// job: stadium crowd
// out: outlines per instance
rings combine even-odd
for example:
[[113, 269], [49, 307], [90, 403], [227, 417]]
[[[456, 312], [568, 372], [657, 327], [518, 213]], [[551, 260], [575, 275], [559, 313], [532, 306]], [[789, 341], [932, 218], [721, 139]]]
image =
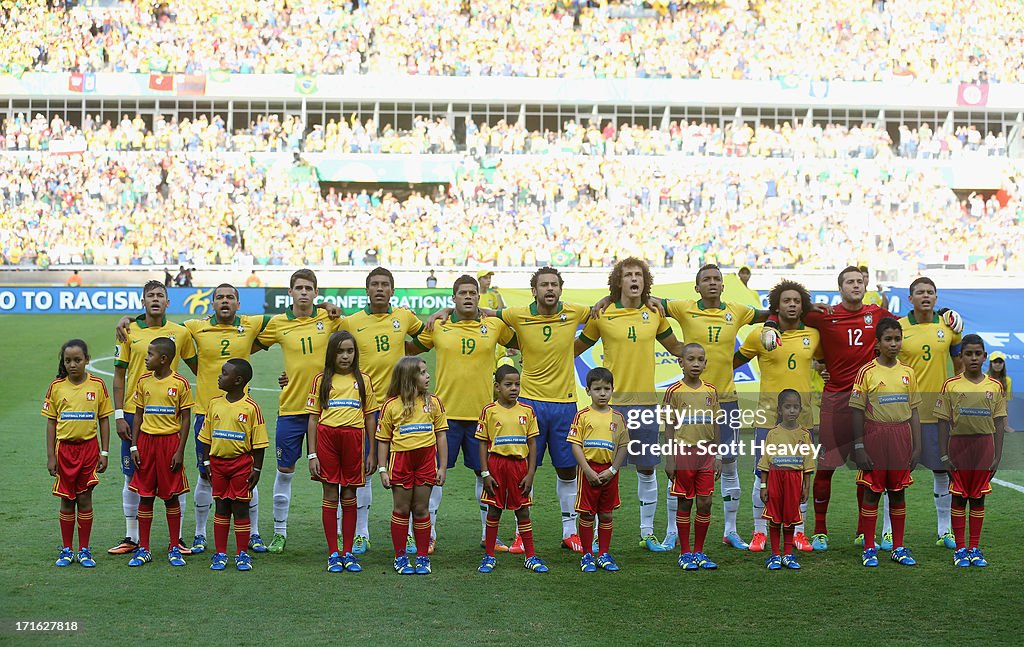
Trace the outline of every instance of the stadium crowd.
[[1014, 83], [1024, 82], [1024, 13], [1008, 0], [888, 0], [866, 5], [835, 0], [729, 3], [654, 2], [654, 10], [638, 11], [617, 2], [573, 12], [582, 3], [521, 0], [511, 3], [488, 0], [383, 0], [379, 2], [325, 3], [308, 0], [266, 0], [255, 3], [224, 3], [208, 0], [154, 4], [143, 0], [131, 0], [113, 8], [48, 11], [44, 2], [6, 2], [0, 5], [0, 23], [6, 36], [0, 44], [0, 60], [20, 70], [59, 71], [293, 73], [350, 74], [384, 72], [436, 75], [610, 78], [633, 77], [772, 80], [798, 74], [799, 78], [858, 80], [916, 79], [920, 81]]
[[82, 156], [0, 156], [0, 248], [3, 264], [94, 263], [98, 264], [237, 263], [254, 259], [258, 264], [373, 264], [434, 266], [471, 264], [604, 266], [628, 254], [662, 264], [825, 268], [872, 257], [874, 264], [927, 262], [946, 252], [985, 268], [1024, 271], [1024, 169], [1006, 181], [1004, 199], [973, 194], [960, 201], [937, 172], [871, 162], [806, 160], [783, 165], [764, 163], [738, 165], [666, 164], [655, 159], [516, 157], [490, 170], [466, 161], [450, 187], [400, 200], [387, 191], [339, 193], [332, 186], [322, 195], [314, 174], [299, 180], [289, 159], [267, 167], [251, 159], [145, 153], [129, 154], [86, 154]]
[[308, 129], [299, 116], [260, 115], [245, 128], [230, 130], [221, 115], [201, 115], [193, 119], [157, 116], [150, 128], [140, 115], [123, 114], [118, 122], [87, 114], [80, 128], [67, 123], [58, 113], [49, 119], [40, 113], [30, 120], [21, 112], [0, 123], [0, 150], [17, 151], [49, 150], [53, 141], [80, 141], [82, 150], [99, 151], [277, 152], [292, 151], [343, 153], [451, 154], [461, 150], [477, 156], [506, 154], [659, 155], [678, 153], [693, 156], [850, 159], [865, 158], [953, 159], [971, 155], [1006, 157], [1008, 152], [1006, 132], [984, 134], [973, 125], [948, 129], [923, 123], [914, 128], [901, 123], [896, 146], [886, 131], [868, 123], [856, 126], [785, 123], [779, 126], [739, 123], [725, 125], [672, 121], [666, 130], [623, 122], [618, 127], [610, 120], [565, 121], [560, 132], [528, 130], [519, 122], [499, 121], [493, 126], [468, 119], [460, 126], [465, 129], [465, 146], [457, 146], [455, 132], [446, 118], [415, 117], [410, 130], [396, 130], [389, 122], [379, 128], [373, 119], [332, 119]]

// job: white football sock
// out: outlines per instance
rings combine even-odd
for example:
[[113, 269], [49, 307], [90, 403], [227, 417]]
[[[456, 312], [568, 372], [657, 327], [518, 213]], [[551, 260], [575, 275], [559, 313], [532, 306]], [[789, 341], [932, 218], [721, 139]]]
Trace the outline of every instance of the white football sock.
[[437, 513], [441, 503], [443, 490], [443, 487], [439, 486], [433, 486], [428, 504], [428, 508], [431, 524], [431, 538], [436, 540], [437, 536]]
[[882, 497], [883, 499], [883, 515], [882, 534], [891, 533], [892, 530], [889, 507], [889, 499], [888, 492], [884, 492]]
[[126, 524], [126, 536], [136, 543], [139, 541], [139, 532], [138, 511], [140, 496], [135, 492], [129, 489], [129, 485], [131, 480], [131, 476], [125, 476], [122, 494], [122, 500], [123, 512]]
[[187, 504], [187, 493], [181, 493], [178, 497], [180, 516], [179, 534], [184, 534], [184, 523], [185, 511]]
[[801, 518], [801, 522], [796, 525], [794, 529], [794, 533], [805, 533], [805, 523], [806, 515], [808, 507], [808, 503], [805, 501], [800, 504]]
[[251, 498], [249, 504], [250, 536], [259, 535], [258, 523], [259, 519], [258, 514], [258, 502], [259, 498], [258, 493], [258, 486], [251, 491]]
[[949, 492], [949, 485], [950, 481], [949, 474], [944, 472], [938, 473], [933, 473], [933, 494], [937, 517], [937, 535], [941, 536], [949, 532], [951, 527], [951, 496]]
[[195, 534], [206, 536], [207, 524], [213, 502], [212, 485], [210, 480], [198, 477], [194, 493], [194, 498]]
[[288, 518], [291, 494], [291, 483], [294, 476], [294, 472], [289, 473], [278, 471], [276, 474], [273, 491], [274, 495], [273, 511], [274, 517], [274, 532], [283, 536], [287, 536], [287, 522]]
[[671, 494], [672, 486], [672, 479], [667, 482], [667, 495], [666, 499], [667, 521], [665, 535], [677, 534], [676, 515], [678, 508], [678, 498]]
[[476, 476], [476, 482], [475, 491], [476, 499], [480, 508], [480, 512], [482, 528], [482, 539], [485, 539], [486, 527], [486, 522], [488, 505], [481, 502], [480, 500], [483, 493], [483, 480], [481, 476]]
[[737, 516], [741, 493], [737, 462], [733, 461], [729, 463], [723, 463], [721, 475], [721, 491], [723, 498], [724, 520], [724, 535], [737, 531]]
[[760, 533], [767, 534], [767, 521], [763, 518], [763, 514], [765, 506], [761, 499], [760, 492], [760, 487], [762, 483], [759, 474], [755, 474], [753, 487], [751, 496], [752, 502], [752, 510], [754, 529], [754, 533]]
[[369, 539], [368, 518], [369, 510], [372, 503], [372, 480], [368, 480], [366, 485], [356, 489], [357, 508], [356, 535]]
[[640, 506], [640, 533], [641, 537], [653, 534], [654, 520], [656, 512], [658, 496], [658, 491], [657, 476], [656, 472], [648, 475], [637, 472], [637, 479], [638, 481], [637, 490]]
[[561, 511], [562, 523], [562, 538], [565, 539], [572, 535], [577, 533], [577, 514], [575, 510], [575, 504], [578, 491], [576, 479], [564, 480], [560, 478], [556, 478], [556, 495], [559, 501]]

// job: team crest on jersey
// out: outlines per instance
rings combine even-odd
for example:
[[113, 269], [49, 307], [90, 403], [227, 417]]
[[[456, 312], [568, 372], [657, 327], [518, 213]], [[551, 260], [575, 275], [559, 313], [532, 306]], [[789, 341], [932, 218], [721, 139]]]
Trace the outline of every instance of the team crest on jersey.
[[865, 314], [864, 317], [864, 323], [867, 325], [871, 325], [873, 321], [873, 315], [871, 314]]
[[519, 423], [522, 425], [526, 425], [527, 423], [527, 417], [525, 416], [519, 416]]
[[861, 396], [861, 391], [858, 389], [853, 389], [851, 395], [855, 398], [860, 398]]
[[323, 322], [317, 322], [316, 326], [319, 332], [324, 330], [324, 327]]
[[488, 331], [488, 329], [486, 325], [481, 325], [480, 328], [480, 332], [482, 335], [486, 335]]
[[307, 407], [313, 407], [315, 403], [314, 402], [314, 398], [311, 396], [307, 398]]
[[902, 383], [905, 385], [909, 385], [910, 383], [910, 381], [909, 376], [902, 376]]
[[574, 438], [578, 436], [578, 433], [575, 427], [571, 427], [568, 431], [567, 436], [571, 438]]
[[643, 320], [646, 321], [650, 320], [649, 319], [649, 313], [645, 311], [641, 314]]
[[731, 323], [733, 319], [733, 315], [730, 313], [726, 313], [725, 316], [725, 321]]
[[613, 422], [611, 423], [610, 424], [610, 430], [613, 434], [614, 433], [617, 431], [617, 423]]
[[240, 413], [238, 416], [238, 422], [242, 423], [244, 424], [248, 422], [248, 415], [245, 413]]
[[942, 330], [937, 330], [937, 338], [941, 340], [942, 339], [944, 339], [945, 335], [944, 331]]
[[392, 325], [394, 330], [400, 330], [401, 326], [400, 322], [396, 319], [392, 319]]
[[89, 401], [95, 401], [96, 399], [96, 393], [94, 392], [87, 392], [86, 395], [86, 400]]
[[994, 393], [990, 391], [986, 391], [985, 396], [987, 400], [992, 400], [994, 397]]
[[943, 406], [943, 402], [942, 398], [938, 398], [936, 401], [936, 408], [940, 408]]
[[44, 401], [43, 406], [43, 410], [45, 411], [49, 411], [50, 409], [50, 405], [49, 401]]
[[178, 393], [178, 391], [176, 387], [169, 387], [167, 391], [168, 396], [173, 397], [177, 397]]
[[476, 432], [477, 434], [481, 434], [483, 432], [484, 428], [482, 423], [478, 422], [477, 429], [476, 427]]

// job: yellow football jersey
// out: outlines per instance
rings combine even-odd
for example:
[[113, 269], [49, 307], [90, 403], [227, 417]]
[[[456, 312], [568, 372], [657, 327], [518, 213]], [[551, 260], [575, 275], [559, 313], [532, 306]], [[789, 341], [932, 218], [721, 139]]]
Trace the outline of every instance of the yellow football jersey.
[[441, 401], [449, 403], [446, 409], [448, 418], [456, 420], [478, 420], [482, 408], [493, 400], [494, 354], [496, 345], [507, 344], [514, 337], [514, 333], [502, 320], [495, 317], [486, 317], [482, 319], [460, 319], [454, 311], [449, 322], [436, 325], [433, 331], [423, 331], [414, 341], [423, 350], [436, 349], [437, 383], [436, 392]]
[[327, 345], [330, 335], [340, 326], [343, 319], [331, 320], [323, 310], [315, 311], [315, 316], [296, 318], [290, 308], [286, 313], [274, 315], [255, 341], [262, 347], [267, 349], [275, 344], [281, 344], [285, 371], [290, 380], [279, 396], [279, 415], [304, 415], [309, 386], [317, 373], [323, 370]]
[[404, 405], [401, 397], [393, 397], [382, 403], [378, 425], [375, 437], [378, 440], [390, 443], [390, 449], [392, 453], [412, 450], [436, 445], [436, 434], [447, 432], [448, 426], [444, 408], [437, 396], [429, 395], [431, 405], [428, 407], [423, 397], [417, 397], [409, 416], [404, 415]]
[[360, 357], [360, 368], [370, 376], [374, 392], [380, 394], [387, 393], [393, 369], [398, 362], [405, 354], [405, 341], [407, 336], [416, 339], [423, 329], [423, 324], [410, 310], [389, 308], [385, 313], [373, 314], [368, 306], [344, 319], [340, 329], [347, 330], [355, 337]]
[[798, 422], [801, 426], [810, 427], [813, 423], [813, 376], [817, 374], [813, 369], [813, 359], [821, 356], [819, 331], [801, 324], [798, 329], [784, 331], [781, 335], [782, 346], [771, 353], [765, 350], [760, 339], [761, 328], [756, 328], [750, 332], [737, 352], [746, 360], [757, 359], [760, 373], [760, 386], [758, 407], [765, 419], [765, 424], [760, 426], [774, 426], [777, 419], [778, 394], [785, 389], [793, 389], [800, 394], [803, 408]]
[[854, 384], [849, 401], [849, 407], [863, 410], [866, 418], [873, 421], [885, 423], [896, 423], [908, 421], [911, 417], [912, 411], [920, 406], [921, 399], [913, 369], [898, 361], [894, 367], [884, 366], [873, 360], [860, 369]]
[[196, 414], [205, 414], [208, 403], [214, 398], [223, 395], [217, 385], [218, 378], [224, 363], [230, 359], [249, 359], [252, 344], [271, 318], [270, 315], [253, 316], [240, 315], [230, 324], [219, 324], [215, 315], [209, 318], [188, 320], [184, 324], [195, 342], [198, 360], [198, 368], [196, 382]]
[[625, 420], [620, 413], [611, 409], [604, 412], [598, 412], [587, 407], [577, 412], [568, 432], [568, 442], [582, 447], [586, 460], [597, 463], [612, 463], [618, 448], [626, 446], [629, 441]]
[[496, 402], [492, 402], [484, 407], [479, 417], [475, 438], [486, 443], [490, 453], [512, 458], [528, 459], [529, 454], [527, 440], [539, 435], [537, 419], [532, 407], [518, 402], [513, 407], [506, 407]]
[[673, 300], [663, 302], [666, 312], [680, 324], [684, 342], [697, 342], [704, 347], [707, 363], [702, 379], [715, 385], [721, 402], [732, 402], [737, 400], [732, 362], [739, 330], [754, 320], [757, 310], [749, 305], [721, 302], [720, 308], [707, 308], [701, 300]]
[[549, 315], [538, 314], [536, 301], [529, 306], [506, 308], [498, 312], [498, 317], [515, 332], [522, 355], [522, 390], [519, 397], [550, 402], [576, 402], [576, 385], [574, 343], [579, 325], [587, 323], [590, 318], [590, 307], [567, 303], [558, 303], [555, 314]]
[[180, 360], [188, 360], [197, 356], [193, 339], [187, 328], [180, 324], [167, 321], [165, 317], [159, 327], [150, 327], [145, 324], [145, 316], [139, 316], [129, 324], [127, 341], [115, 345], [115, 366], [126, 368], [124, 399], [124, 409], [128, 409], [139, 379], [143, 373], [147, 372], [145, 361], [149, 345], [155, 338], [168, 337], [175, 343], [175, 355], [170, 364], [171, 372], [176, 371]]
[[[756, 468], [760, 471], [767, 471], [771, 469], [781, 469], [800, 470], [806, 473], [815, 471], [815, 460], [810, 433], [806, 428], [787, 429], [780, 425], [772, 428], [768, 431], [765, 441], [765, 449], [758, 462]], [[784, 448], [791, 448], [785, 452]]]
[[995, 433], [994, 418], [1007, 417], [1007, 407], [1002, 385], [991, 377], [985, 376], [980, 383], [974, 383], [962, 374], [949, 379], [944, 383], [936, 404], [936, 416], [941, 420], [950, 421], [951, 435], [991, 435]]
[[199, 436], [200, 441], [210, 446], [209, 456], [227, 459], [231, 459], [250, 452], [254, 449], [269, 447], [269, 441], [265, 423], [259, 405], [250, 397], [246, 396], [235, 402], [231, 402], [223, 395], [211, 400], [208, 404], [208, 413], [205, 418]]
[[703, 381], [700, 387], [692, 388], [680, 380], [666, 390], [663, 403], [673, 411], [672, 418], [665, 427], [666, 436], [670, 433], [676, 441], [695, 446], [699, 441], [714, 442], [717, 425], [716, 420], [719, 408], [716, 388], [711, 384]]
[[898, 319], [903, 331], [902, 347], [898, 357], [900, 361], [910, 366], [914, 371], [922, 397], [922, 404], [919, 410], [921, 423], [936, 423], [935, 404], [944, 381], [952, 376], [952, 356], [958, 352], [961, 336], [943, 323], [938, 315], [934, 315], [932, 322], [918, 322], [912, 311], [908, 316]]
[[497, 311], [501, 308], [501, 298], [497, 291], [492, 288], [485, 293], [479, 294], [479, 307]]
[[613, 405], [637, 405], [656, 404], [659, 400], [656, 392], [654, 342], [668, 337], [672, 333], [668, 320], [645, 305], [640, 308], [626, 308], [617, 303], [589, 321], [580, 335], [580, 339], [591, 346], [600, 338], [603, 344], [603, 366], [612, 372], [614, 381]]
[[179, 433], [181, 428], [181, 412], [190, 409], [194, 406], [192, 391], [188, 381], [178, 373], [172, 372], [166, 377], [161, 379], [151, 372], [146, 372], [139, 378], [133, 400], [136, 414], [140, 409], [144, 414], [141, 431], [151, 435], [169, 435]]
[[345, 426], [361, 429], [365, 427], [365, 414], [378, 410], [378, 405], [370, 378], [366, 373], [361, 372], [365, 390], [365, 409], [360, 398], [358, 384], [353, 374], [333, 374], [328, 403], [321, 403], [320, 391], [323, 378], [322, 371], [314, 379], [307, 398], [306, 409], [307, 413], [318, 415], [320, 424], [335, 427]]
[[95, 376], [86, 374], [86, 379], [79, 385], [72, 384], [67, 378], [59, 378], [52, 381], [44, 399], [41, 413], [44, 417], [56, 421], [56, 440], [78, 442], [96, 438], [98, 427], [98, 421], [113, 414], [113, 407], [103, 380]]

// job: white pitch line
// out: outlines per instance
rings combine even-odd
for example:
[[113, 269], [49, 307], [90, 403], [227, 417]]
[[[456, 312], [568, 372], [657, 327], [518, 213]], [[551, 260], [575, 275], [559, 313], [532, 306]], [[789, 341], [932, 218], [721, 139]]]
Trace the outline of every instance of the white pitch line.
[[[91, 360], [87, 367], [97, 374], [112, 377], [115, 375], [111, 372], [106, 371], [96, 367], [96, 363], [115, 359], [115, 356], [107, 356]], [[256, 387], [249, 387], [250, 392], [251, 391], [280, 392], [281, 389], [271, 389]], [[194, 380], [190, 380], [190, 385], [196, 388], [196, 384]]]
[[997, 478], [992, 478], [991, 481], [996, 484], [1012, 489], [1019, 492], [1024, 493], [1024, 486], [1023, 486]]

